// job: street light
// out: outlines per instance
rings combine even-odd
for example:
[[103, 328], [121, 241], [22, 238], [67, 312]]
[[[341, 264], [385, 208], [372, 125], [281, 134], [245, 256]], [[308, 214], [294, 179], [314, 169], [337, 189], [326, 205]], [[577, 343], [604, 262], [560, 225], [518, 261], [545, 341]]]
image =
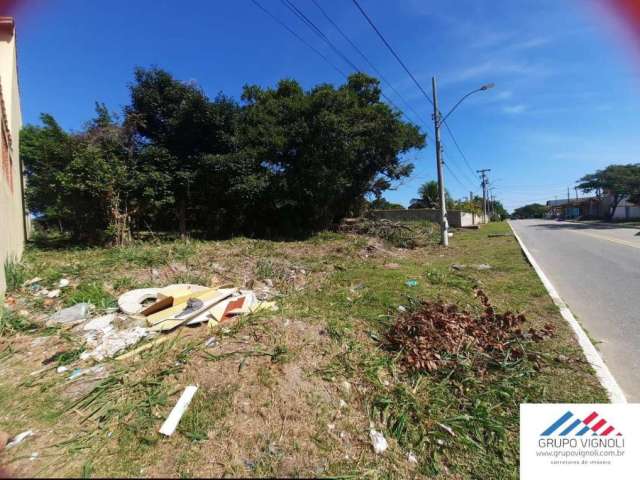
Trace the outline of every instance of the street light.
[[435, 77], [432, 77], [433, 104], [434, 110], [433, 116], [435, 129], [436, 153], [438, 180], [440, 201], [441, 233], [441, 244], [448, 247], [448, 224], [445, 201], [445, 195], [443, 165], [441, 154], [440, 127], [465, 99], [475, 93], [488, 90], [495, 87], [495, 83], [487, 83], [463, 96], [446, 115], [442, 119], [438, 107], [436, 81]]

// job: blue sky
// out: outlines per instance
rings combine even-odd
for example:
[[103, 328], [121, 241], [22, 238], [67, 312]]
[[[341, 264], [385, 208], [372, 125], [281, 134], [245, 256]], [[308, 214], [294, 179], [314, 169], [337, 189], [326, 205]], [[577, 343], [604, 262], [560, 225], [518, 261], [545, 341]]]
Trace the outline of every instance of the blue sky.
[[[489, 168], [495, 194], [509, 210], [528, 202], [564, 197], [580, 176], [611, 163], [640, 162], [640, 72], [637, 63], [602, 11], [593, 6], [596, 0], [359, 0], [362, 5], [429, 94], [432, 74], [439, 78], [441, 111], [445, 112], [464, 94], [487, 82], [496, 82], [496, 88], [469, 98], [447, 121], [472, 168], [468, 168], [447, 132], [443, 132], [447, 168], [445, 172], [447, 187], [456, 199], [481, 190], [474, 169]], [[103, 1], [71, 0], [27, 0], [16, 14], [24, 123], [37, 123], [40, 112], [52, 113], [65, 128], [77, 129], [92, 116], [96, 99], [119, 111], [128, 101], [128, 89], [134, 67], [156, 65], [171, 71], [176, 77], [197, 82], [211, 97], [220, 91], [238, 98], [244, 83], [272, 85], [283, 77], [297, 78], [306, 88], [321, 82], [341, 83], [342, 78], [327, 64], [248, 0], [221, 1], [199, 0], [117, 0]], [[431, 107], [349, 0], [319, 0], [325, 9], [426, 122], [431, 119]], [[406, 156], [417, 166], [413, 176], [385, 197], [407, 205], [422, 182], [436, 177], [433, 142], [426, 149]], [[350, 68], [276, 0], [258, 0], [344, 70]], [[323, 17], [311, 0], [292, 0], [359, 66], [365, 64]], [[397, 105], [407, 110], [392, 90], [382, 88]]]

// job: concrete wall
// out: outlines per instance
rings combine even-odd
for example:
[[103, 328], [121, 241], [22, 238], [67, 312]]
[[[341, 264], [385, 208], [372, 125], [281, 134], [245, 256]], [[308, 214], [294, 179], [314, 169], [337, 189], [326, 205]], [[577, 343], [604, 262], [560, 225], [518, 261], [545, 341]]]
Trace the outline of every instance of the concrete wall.
[[19, 137], [22, 124], [16, 56], [16, 40], [13, 21], [5, 17], [0, 17], [0, 295], [5, 291], [6, 284], [4, 276], [4, 265], [7, 258], [19, 258], [22, 254], [28, 222], [23, 206], [23, 190], [24, 186], [19, 154]]
[[[371, 217], [377, 219], [386, 219], [394, 221], [431, 221], [439, 224], [440, 214], [439, 210], [433, 209], [393, 209], [389, 210], [373, 210], [368, 213]], [[472, 226], [481, 223], [481, 217], [468, 212], [464, 212], [455, 210], [447, 211], [447, 216], [450, 226], [459, 228]]]

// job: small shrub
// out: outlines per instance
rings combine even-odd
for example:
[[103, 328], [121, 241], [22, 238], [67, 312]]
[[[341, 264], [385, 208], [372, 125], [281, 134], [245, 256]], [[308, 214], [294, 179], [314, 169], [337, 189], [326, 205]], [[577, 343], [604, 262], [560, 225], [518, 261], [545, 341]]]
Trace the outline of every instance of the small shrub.
[[26, 272], [24, 267], [15, 257], [8, 257], [4, 263], [4, 272], [7, 286], [6, 289], [9, 292], [19, 289], [26, 280]]
[[33, 330], [37, 327], [29, 321], [29, 320], [18, 313], [0, 306], [0, 337], [14, 334], [18, 332], [21, 332]]

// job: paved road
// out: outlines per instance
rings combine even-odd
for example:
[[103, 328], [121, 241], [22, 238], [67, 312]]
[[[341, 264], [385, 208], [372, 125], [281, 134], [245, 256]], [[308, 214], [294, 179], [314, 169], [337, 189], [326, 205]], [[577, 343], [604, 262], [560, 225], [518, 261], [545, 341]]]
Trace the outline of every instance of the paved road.
[[517, 220], [510, 222], [522, 240], [583, 327], [587, 330], [591, 338], [601, 342], [596, 345], [607, 365], [625, 393], [629, 401], [640, 402], [640, 229], [622, 228], [605, 224], [590, 225], [546, 220]]

